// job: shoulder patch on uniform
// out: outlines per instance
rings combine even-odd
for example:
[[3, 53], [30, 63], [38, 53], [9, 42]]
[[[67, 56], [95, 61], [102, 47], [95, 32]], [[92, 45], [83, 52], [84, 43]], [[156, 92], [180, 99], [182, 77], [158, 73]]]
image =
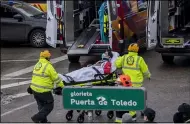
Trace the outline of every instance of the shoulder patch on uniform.
[[135, 60], [134, 61], [134, 57], [132, 56], [130, 56], [126, 58], [127, 64], [129, 65], [133, 65]]
[[42, 63], [40, 62], [38, 62], [35, 67], [35, 70], [38, 71], [41, 69], [42, 65]]

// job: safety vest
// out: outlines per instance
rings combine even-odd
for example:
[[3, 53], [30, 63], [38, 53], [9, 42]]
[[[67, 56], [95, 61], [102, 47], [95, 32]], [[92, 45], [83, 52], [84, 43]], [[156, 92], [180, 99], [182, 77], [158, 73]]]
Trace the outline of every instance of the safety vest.
[[115, 62], [116, 67], [118, 68], [122, 68], [123, 75], [124, 74], [126, 74], [130, 76], [131, 78], [133, 88], [134, 87], [141, 87], [143, 84], [142, 83], [144, 79], [144, 77], [150, 77], [150, 73], [146, 64], [143, 58], [139, 56], [138, 55], [137, 53], [133, 52], [129, 52], [129, 53], [123, 56], [118, 58]]
[[106, 12], [104, 15], [104, 34], [107, 35], [108, 35], [108, 14]]
[[40, 58], [40, 59], [36, 65], [35, 66], [33, 70], [32, 78], [32, 82], [31, 82], [30, 86], [33, 91], [41, 93], [45, 92], [49, 92], [50, 91], [54, 88], [59, 87], [63, 87], [64, 85], [61, 79], [59, 78], [58, 74], [53, 67], [51, 63], [47, 60], [43, 58]]

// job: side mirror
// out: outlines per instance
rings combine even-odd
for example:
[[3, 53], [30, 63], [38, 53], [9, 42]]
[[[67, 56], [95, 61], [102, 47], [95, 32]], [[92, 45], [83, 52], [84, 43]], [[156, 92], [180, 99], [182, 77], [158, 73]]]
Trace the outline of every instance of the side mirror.
[[22, 21], [23, 17], [21, 16], [23, 15], [17, 14], [13, 16], [13, 18], [19, 20], [17, 21]]

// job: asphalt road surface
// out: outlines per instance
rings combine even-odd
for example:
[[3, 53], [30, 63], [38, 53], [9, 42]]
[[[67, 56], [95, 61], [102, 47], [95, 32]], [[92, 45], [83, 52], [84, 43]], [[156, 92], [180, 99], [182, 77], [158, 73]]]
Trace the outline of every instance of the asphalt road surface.
[[[22, 46], [20, 45], [18, 46], [5, 47], [1, 48], [1, 107], [1, 122], [32, 122], [30, 118], [33, 115], [37, 112], [37, 106], [33, 96], [26, 93], [26, 89], [30, 82], [32, 69], [34, 65], [38, 60], [40, 51], [44, 49], [34, 48], [29, 47], [31, 46]], [[149, 51], [142, 55], [147, 63], [152, 74], [152, 78], [151, 81], [147, 80], [144, 83], [144, 87], [145, 86], [148, 92], [147, 106], [156, 110], [156, 122], [172, 122], [173, 114], [177, 111], [177, 107], [182, 103], [190, 103], [190, 58], [182, 57], [176, 57], [174, 65], [167, 65], [163, 63], [159, 54], [152, 51]], [[52, 56], [53, 56], [51, 60], [56, 70], [60, 73], [64, 74], [70, 71], [75, 70], [88, 64], [96, 61], [97, 59], [90, 57], [82, 57], [80, 61], [81, 64], [70, 64], [67, 59], [67, 56], [62, 54], [59, 49], [48, 48], [52, 52]], [[48, 117], [49, 122], [68, 122], [65, 118], [67, 111], [63, 109], [61, 96], [55, 96], [55, 104], [54, 109]], [[109, 120], [106, 116], [106, 112], [103, 112], [100, 117], [95, 116], [95, 122], [113, 122], [114, 120]], [[76, 122], [76, 118], [79, 116], [76, 112], [71, 122]], [[142, 121], [138, 112], [138, 122]]]

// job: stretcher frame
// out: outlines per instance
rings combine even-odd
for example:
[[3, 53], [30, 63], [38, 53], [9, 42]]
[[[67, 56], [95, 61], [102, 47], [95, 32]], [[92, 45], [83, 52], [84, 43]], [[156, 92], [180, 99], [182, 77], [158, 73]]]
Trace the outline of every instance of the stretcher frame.
[[[66, 77], [72, 82], [68, 83], [64, 83], [65, 86], [71, 86], [75, 87], [79, 86], [83, 87], [90, 86], [115, 86], [115, 82], [118, 76], [118, 75], [115, 70], [114, 72], [113, 72], [109, 74], [101, 74], [99, 73], [95, 75], [94, 76], [95, 79], [94, 80], [90, 80], [86, 81], [77, 82], [72, 79], [73, 78], [65, 75], [62, 75]], [[93, 115], [93, 110], [87, 110], [89, 111], [84, 110], [80, 111], [82, 110], [76, 110], [79, 114], [78, 119], [77, 117], [77, 122], [79, 123], [83, 123], [84, 121], [84, 116], [87, 115], [88, 115], [88, 119], [90, 122], [94, 122]], [[74, 110], [69, 110], [66, 115], [67, 116], [65, 116], [68, 121], [70, 121], [72, 119]], [[107, 112], [107, 116], [110, 120], [111, 119], [114, 117], [114, 111], [109, 111]], [[101, 110], [95, 110], [95, 114], [98, 116], [100, 116], [102, 112]], [[96, 78], [99, 77], [99, 79]]]

